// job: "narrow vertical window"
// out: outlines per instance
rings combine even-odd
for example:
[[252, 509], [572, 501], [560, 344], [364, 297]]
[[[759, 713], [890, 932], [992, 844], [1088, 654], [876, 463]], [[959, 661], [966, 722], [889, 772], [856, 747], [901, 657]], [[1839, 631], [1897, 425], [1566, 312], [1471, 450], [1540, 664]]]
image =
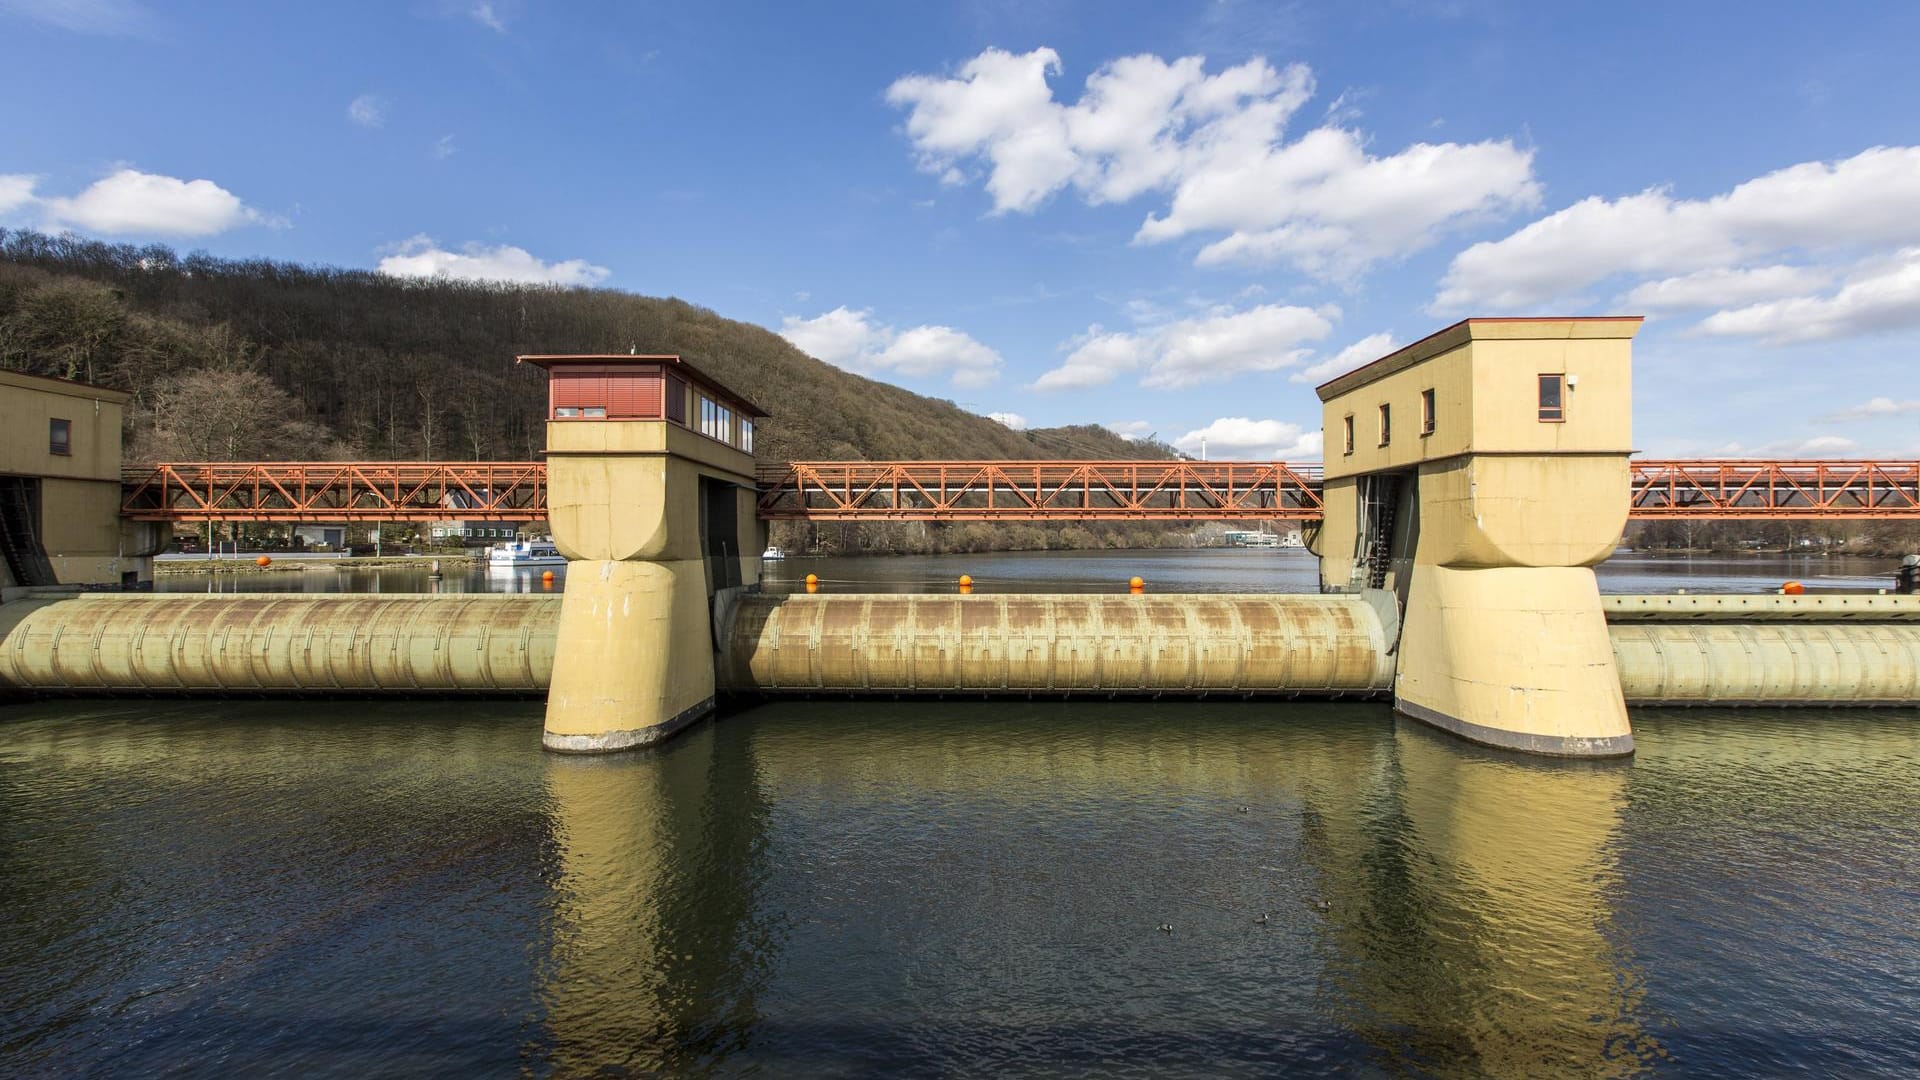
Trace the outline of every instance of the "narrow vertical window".
[[754, 452], [754, 426], [751, 420], [743, 417], [741, 421], [741, 449], [750, 454]]
[[1379, 445], [1384, 446], [1390, 444], [1391, 430], [1391, 424], [1390, 405], [1382, 404], [1378, 407], [1379, 415]]
[[1354, 417], [1350, 414], [1344, 417], [1344, 453], [1350, 455], [1355, 452], [1355, 426]]
[[66, 456], [71, 455], [71, 422], [66, 419], [49, 419], [49, 449], [52, 454]]
[[1436, 398], [1434, 389], [1429, 388], [1421, 392], [1421, 432], [1422, 436], [1434, 434], [1436, 426]]
[[1542, 422], [1561, 422], [1565, 421], [1564, 396], [1564, 376], [1560, 374], [1539, 374], [1538, 379], [1538, 419]]

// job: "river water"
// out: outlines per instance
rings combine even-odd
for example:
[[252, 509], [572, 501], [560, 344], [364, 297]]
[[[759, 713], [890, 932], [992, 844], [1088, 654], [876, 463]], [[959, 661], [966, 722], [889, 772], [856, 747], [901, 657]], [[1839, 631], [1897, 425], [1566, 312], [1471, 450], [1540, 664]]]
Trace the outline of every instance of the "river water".
[[[0, 1075], [940, 1075], [1913, 1076], [1920, 1057], [1920, 711], [1636, 710], [1636, 758], [1606, 765], [1529, 760], [1479, 750], [1394, 718], [1384, 705], [1307, 703], [783, 702], [701, 724], [662, 751], [586, 760], [542, 754], [536, 702], [60, 701], [0, 710]], [[1285, 588], [1301, 565], [1294, 552], [966, 557], [980, 588], [1105, 588], [1137, 571], [1157, 590]], [[1663, 561], [1602, 568], [1613, 591], [1768, 589], [1790, 575], [1815, 587], [1880, 588], [1885, 565], [1710, 563], [1689, 576]], [[817, 563], [830, 588], [952, 580], [953, 560], [875, 559]], [[382, 575], [387, 590], [434, 584]]]

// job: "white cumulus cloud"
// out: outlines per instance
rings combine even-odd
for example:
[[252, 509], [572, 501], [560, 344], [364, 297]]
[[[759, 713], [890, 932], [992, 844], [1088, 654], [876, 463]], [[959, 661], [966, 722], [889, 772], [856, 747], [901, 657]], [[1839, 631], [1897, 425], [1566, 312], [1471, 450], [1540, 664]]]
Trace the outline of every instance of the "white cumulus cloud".
[[778, 333], [805, 353], [843, 369], [872, 376], [897, 375], [925, 378], [947, 375], [955, 386], [981, 387], [997, 380], [1004, 360], [997, 351], [962, 332], [946, 326], [923, 325], [902, 331], [874, 320], [870, 310], [855, 310], [842, 306], [812, 318], [785, 316]]
[[1312, 351], [1302, 345], [1329, 335], [1337, 308], [1314, 309], [1287, 305], [1264, 305], [1237, 312], [1218, 308], [1204, 316], [1184, 319], [1132, 332], [1106, 330], [1097, 325], [1067, 344], [1071, 350], [1060, 366], [1042, 374], [1033, 385], [1038, 390], [1078, 389], [1104, 384], [1124, 373], [1142, 371], [1141, 385], [1170, 389], [1224, 380], [1249, 372], [1275, 371], [1298, 365]]
[[38, 178], [29, 174], [0, 174], [0, 215], [4, 215], [27, 206], [34, 201], [34, 192]]
[[581, 286], [597, 285], [610, 275], [609, 269], [578, 259], [546, 262], [517, 246], [506, 245], [488, 246], [470, 242], [457, 252], [440, 248], [426, 235], [417, 235], [400, 244], [377, 264], [377, 271], [391, 276]]
[[1317, 385], [1378, 359], [1399, 347], [1391, 333], [1381, 332], [1364, 337], [1342, 349], [1331, 357], [1308, 366], [1290, 376], [1290, 382]]
[[1299, 63], [1278, 70], [1261, 57], [1209, 75], [1203, 58], [1138, 55], [1111, 61], [1090, 75], [1077, 102], [1058, 101], [1048, 80], [1063, 70], [1057, 51], [1040, 47], [1023, 55], [990, 48], [964, 63], [953, 76], [909, 75], [891, 84], [887, 100], [908, 111], [906, 129], [921, 168], [949, 184], [967, 183], [978, 167], [997, 213], [1029, 212], [1069, 187], [1089, 204], [1118, 203], [1157, 191], [1170, 199], [1164, 213], [1149, 213], [1135, 237], [1138, 243], [1162, 242], [1195, 234], [1222, 235], [1199, 251], [1200, 264], [1285, 262], [1322, 277], [1348, 277], [1376, 261], [1423, 247], [1448, 227], [1538, 204], [1531, 153], [1508, 142], [1417, 144], [1384, 158], [1370, 153], [1364, 135], [1344, 127], [1338, 109], [1321, 125], [1289, 143], [1286, 127], [1315, 91], [1312, 71]]
[[1746, 336], [1777, 344], [1834, 339], [1920, 327], [1920, 247], [1904, 249], [1888, 260], [1869, 260], [1858, 267], [1838, 290], [1828, 294], [1789, 297], [1716, 312], [1698, 323], [1698, 332], [1712, 336]]
[[1010, 412], [996, 412], [987, 414], [988, 418], [1016, 431], [1026, 430], [1029, 426], [1028, 420], [1021, 414]]
[[1141, 420], [1108, 422], [1101, 425], [1113, 433], [1131, 441], [1136, 441], [1146, 438], [1154, 433], [1155, 429], [1151, 421]]
[[247, 224], [274, 223], [271, 219], [243, 203], [238, 196], [208, 179], [184, 180], [123, 167], [72, 196], [37, 199], [51, 227], [71, 227], [102, 234], [146, 234], [188, 236], [207, 236]]
[[1803, 439], [1787, 439], [1754, 446], [1734, 442], [1713, 449], [1709, 456], [1716, 458], [1742, 458], [1765, 459], [1794, 458], [1800, 459], [1843, 458], [1859, 455], [1860, 444], [1851, 438], [1833, 435], [1821, 435]]
[[352, 123], [362, 127], [371, 128], [381, 128], [386, 122], [387, 105], [383, 98], [369, 92], [354, 98], [347, 107], [347, 114]]
[[[1453, 259], [1431, 308], [1437, 313], [1531, 312], [1554, 306], [1582, 306], [1592, 301], [1585, 292], [1616, 279], [1638, 280], [1623, 300], [1658, 310], [1693, 308], [1735, 309], [1803, 297], [1842, 273], [1825, 263], [1851, 265], [1920, 242], [1920, 147], [1875, 147], [1838, 162], [1806, 162], [1779, 169], [1705, 199], [1679, 199], [1663, 187], [1613, 199], [1589, 197], [1523, 227], [1503, 239], [1474, 244]], [[1712, 332], [1749, 332], [1786, 340], [1770, 328], [1769, 316], [1749, 315], [1721, 322]], [[1871, 327], [1885, 320], [1839, 315], [1828, 324], [1836, 330], [1856, 321]], [[1857, 295], [1841, 307], [1873, 303], [1873, 297]]]
[[1623, 309], [1638, 313], [1664, 313], [1690, 311], [1757, 302], [1802, 294], [1826, 286], [1835, 275], [1829, 268], [1783, 265], [1770, 265], [1744, 269], [1710, 269], [1643, 283], [1627, 293], [1621, 302]]
[[1920, 400], [1897, 400], [1884, 396], [1876, 396], [1861, 404], [1841, 410], [1827, 417], [1828, 420], [1850, 420], [1873, 419], [1915, 413], [1920, 413]]
[[1205, 427], [1190, 431], [1174, 440], [1173, 445], [1184, 453], [1197, 456], [1204, 450], [1207, 457], [1213, 460], [1267, 460], [1290, 461], [1319, 460], [1323, 452], [1322, 434], [1317, 427], [1307, 428], [1295, 423], [1270, 419], [1255, 420], [1245, 417], [1218, 418]]

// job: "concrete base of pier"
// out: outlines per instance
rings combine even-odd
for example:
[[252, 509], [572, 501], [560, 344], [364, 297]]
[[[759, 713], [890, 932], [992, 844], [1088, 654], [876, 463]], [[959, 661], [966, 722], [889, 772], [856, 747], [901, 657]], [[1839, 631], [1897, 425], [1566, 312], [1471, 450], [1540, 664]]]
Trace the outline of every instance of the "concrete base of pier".
[[1415, 567], [1395, 686], [1397, 711], [1477, 743], [1528, 753], [1570, 757], [1622, 756], [1633, 753], [1633, 741], [1594, 572], [1586, 567], [1497, 567], [1466, 569], [1423, 565]]
[[564, 646], [555, 652], [543, 743], [550, 750], [578, 753], [612, 752], [660, 742], [712, 710], [715, 693], [713, 649], [706, 596], [704, 564], [699, 560], [663, 562], [577, 560], [571, 563], [556, 634]]

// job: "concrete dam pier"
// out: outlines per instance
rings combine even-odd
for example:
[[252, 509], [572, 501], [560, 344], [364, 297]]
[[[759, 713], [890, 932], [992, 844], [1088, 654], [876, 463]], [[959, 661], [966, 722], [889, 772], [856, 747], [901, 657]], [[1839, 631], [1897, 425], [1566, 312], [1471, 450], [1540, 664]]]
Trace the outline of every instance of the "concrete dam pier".
[[[1386, 698], [1393, 687], [1394, 613], [1371, 597], [1298, 595], [746, 595], [721, 610], [716, 690], [735, 697], [852, 696]], [[562, 600], [540, 596], [96, 595], [0, 604], [0, 690], [16, 694], [255, 695], [541, 695], [551, 688], [561, 632]], [[1612, 596], [1602, 602], [1623, 696], [1629, 703], [1676, 705], [1909, 705], [1920, 700], [1920, 597]]]

